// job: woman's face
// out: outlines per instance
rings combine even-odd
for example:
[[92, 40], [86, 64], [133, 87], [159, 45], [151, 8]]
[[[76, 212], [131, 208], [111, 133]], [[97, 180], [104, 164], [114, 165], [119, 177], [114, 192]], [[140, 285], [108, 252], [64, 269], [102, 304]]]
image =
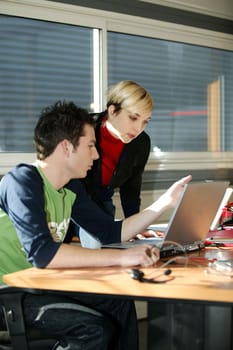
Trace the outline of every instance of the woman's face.
[[106, 126], [110, 133], [115, 137], [121, 140], [122, 142], [127, 143], [131, 142], [134, 139], [144, 130], [149, 121], [151, 117], [150, 115], [144, 115], [139, 112], [135, 113], [130, 112], [125, 109], [123, 109], [119, 112], [116, 113], [113, 105], [108, 107], [108, 117], [107, 121]]

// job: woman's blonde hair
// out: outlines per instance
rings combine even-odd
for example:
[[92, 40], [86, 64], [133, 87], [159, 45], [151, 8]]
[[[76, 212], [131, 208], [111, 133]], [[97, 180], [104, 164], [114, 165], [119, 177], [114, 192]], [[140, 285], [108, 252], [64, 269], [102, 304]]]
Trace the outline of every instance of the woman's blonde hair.
[[107, 109], [110, 105], [114, 105], [115, 109], [115, 112], [120, 112], [120, 110], [125, 109], [132, 113], [137, 113], [149, 115], [151, 114], [154, 107], [153, 97], [149, 94], [145, 88], [133, 81], [125, 80], [126, 81], [121, 81], [116, 84], [112, 86], [108, 89], [107, 98]]

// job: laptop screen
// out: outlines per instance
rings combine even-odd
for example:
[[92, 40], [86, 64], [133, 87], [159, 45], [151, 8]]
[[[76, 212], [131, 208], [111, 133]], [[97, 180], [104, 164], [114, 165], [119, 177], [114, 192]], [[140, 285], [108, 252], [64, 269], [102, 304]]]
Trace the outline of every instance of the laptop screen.
[[165, 235], [165, 240], [171, 240], [181, 244], [184, 244], [201, 241], [205, 240], [211, 225], [221, 203], [229, 183], [228, 181], [208, 181], [204, 182], [197, 182], [189, 183], [186, 187], [181, 198], [173, 212], [172, 216], [169, 222], [166, 234]]

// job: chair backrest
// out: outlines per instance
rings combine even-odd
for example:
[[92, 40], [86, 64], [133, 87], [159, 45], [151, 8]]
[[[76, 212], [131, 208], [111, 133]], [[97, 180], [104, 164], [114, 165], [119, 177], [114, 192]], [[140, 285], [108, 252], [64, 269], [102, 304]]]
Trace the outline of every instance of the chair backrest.
[[[31, 293], [36, 295], [41, 295], [41, 291], [32, 289], [11, 287], [0, 285], [0, 305], [3, 309], [6, 326], [9, 334], [10, 344], [4, 345], [2, 347], [0, 342], [0, 350], [20, 350], [18, 349], [27, 350], [50, 350], [60, 343], [61, 334], [56, 340], [55, 336], [48, 335], [45, 330], [39, 329], [37, 327], [33, 328], [26, 327], [25, 324], [23, 308], [23, 299], [26, 294]], [[71, 310], [73, 315], [74, 309], [80, 314], [84, 313], [96, 318], [96, 323], [98, 318], [102, 321], [105, 317], [102, 313], [91, 308], [85, 305], [68, 301], [64, 303], [63, 301], [59, 302], [50, 303], [41, 307], [36, 319], [37, 320], [45, 314], [49, 310], [59, 309], [64, 310]], [[80, 344], [83, 343], [83, 335], [80, 339]], [[108, 323], [109, 320], [105, 319]]]
[[27, 333], [25, 325], [22, 304], [22, 300], [24, 295], [26, 291], [24, 289], [13, 287], [9, 287], [4, 285], [0, 285], [0, 306], [2, 306], [3, 314], [6, 327], [6, 330], [9, 335], [9, 337], [6, 336], [5, 332], [2, 334], [4, 338], [2, 346], [0, 337], [0, 350], [16, 350], [20, 349], [27, 350], [37, 350], [41, 349], [46, 350], [52, 349], [57, 341], [56, 339], [49, 339], [42, 337], [37, 333], [37, 338], [30, 338]]

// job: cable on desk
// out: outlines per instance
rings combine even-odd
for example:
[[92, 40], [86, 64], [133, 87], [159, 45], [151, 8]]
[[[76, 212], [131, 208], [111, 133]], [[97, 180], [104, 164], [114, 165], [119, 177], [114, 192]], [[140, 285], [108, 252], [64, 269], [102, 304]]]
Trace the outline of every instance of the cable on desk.
[[[162, 273], [161, 273], [153, 278], [151, 278], [145, 277], [145, 276], [144, 272], [139, 269], [135, 269], [135, 268], [129, 271], [131, 278], [140, 282], [147, 283], [163, 284], [168, 282], [174, 279], [176, 277], [170, 276], [172, 277], [166, 277], [170, 275], [172, 271], [171, 269], [167, 269]], [[162, 279], [160, 278], [163, 277]]]
[[[173, 276], [169, 277], [172, 272], [173, 271], [169, 268], [168, 268], [164, 269], [168, 264], [169, 264], [177, 260], [177, 257], [173, 257], [166, 262], [161, 265], [162, 266], [154, 267], [151, 273], [150, 273], [145, 276], [144, 272], [139, 269], [134, 268], [128, 271], [133, 279], [140, 281], [138, 282], [151, 283], [166, 283], [174, 279], [174, 277]], [[184, 266], [187, 266], [188, 262], [188, 256], [182, 245], [176, 242], [172, 241], [165, 241], [164, 244], [168, 244], [179, 247], [179, 251], [182, 251], [184, 254], [183, 258], [185, 259], [185, 262]], [[149, 278], [148, 277], [152, 275], [153, 273], [155, 277]], [[159, 271], [160, 273], [155, 275], [155, 271]], [[163, 269], [165, 270], [162, 272]]]
[[[189, 257], [188, 256], [188, 255], [184, 247], [185, 246], [183, 246], [179, 243], [175, 241], [169, 240], [165, 240], [163, 244], [163, 246], [166, 245], [170, 245], [180, 248], [174, 252], [178, 253], [176, 254], [180, 253], [178, 254], [182, 253], [184, 255], [182, 256], [186, 261], [185, 266], [187, 266]], [[176, 260], [171, 260], [175, 258], [174, 257], [167, 261], [171, 261], [169, 262], [171, 263]], [[171, 248], [173, 249], [175, 250], [175, 248]]]

